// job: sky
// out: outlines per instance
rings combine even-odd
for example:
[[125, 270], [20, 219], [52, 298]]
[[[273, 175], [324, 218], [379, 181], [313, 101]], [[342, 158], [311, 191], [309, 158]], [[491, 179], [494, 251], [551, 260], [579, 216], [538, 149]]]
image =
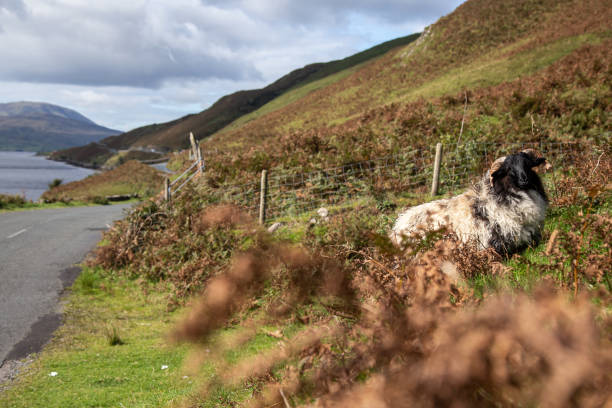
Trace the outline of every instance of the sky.
[[204, 110], [222, 96], [239, 90], [260, 88], [307, 64], [343, 58], [385, 41], [418, 32], [455, 9], [463, 0], [129, 0], [0, 0], [0, 102], [33, 101], [52, 103], [74, 109], [103, 126], [125, 131], [144, 125], [163, 122]]

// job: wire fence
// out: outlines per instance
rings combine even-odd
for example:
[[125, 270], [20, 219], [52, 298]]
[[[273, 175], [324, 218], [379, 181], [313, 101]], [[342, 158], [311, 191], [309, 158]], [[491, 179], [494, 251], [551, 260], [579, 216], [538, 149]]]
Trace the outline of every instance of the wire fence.
[[[386, 192], [424, 192], [429, 190], [434, 172], [435, 146], [429, 148], [420, 148], [408, 150], [395, 155], [307, 172], [293, 172], [285, 170], [286, 174], [272, 174], [267, 177], [266, 212], [266, 220], [272, 220], [279, 217], [298, 215], [325, 206], [334, 206], [351, 199], [379, 194]], [[465, 187], [482, 176], [494, 160], [502, 156], [530, 148], [542, 154], [552, 166], [552, 171], [562, 170], [567, 164], [573, 162], [577, 156], [594, 147], [576, 143], [541, 142], [537, 143], [495, 143], [470, 142], [459, 144], [445, 144], [442, 158], [439, 179], [442, 193]], [[254, 214], [258, 213], [261, 196], [261, 181], [255, 177], [251, 182], [217, 188], [215, 192], [220, 202], [233, 203]], [[555, 195], [554, 189], [549, 188], [551, 194]]]
[[178, 193], [191, 181], [198, 175], [202, 174], [205, 168], [201, 153], [199, 146], [195, 140], [191, 132], [189, 136], [193, 139], [191, 152], [193, 156], [193, 162], [184, 172], [179, 175], [172, 181], [168, 178], [165, 179], [164, 187], [162, 193], [165, 201], [170, 201], [172, 196]]

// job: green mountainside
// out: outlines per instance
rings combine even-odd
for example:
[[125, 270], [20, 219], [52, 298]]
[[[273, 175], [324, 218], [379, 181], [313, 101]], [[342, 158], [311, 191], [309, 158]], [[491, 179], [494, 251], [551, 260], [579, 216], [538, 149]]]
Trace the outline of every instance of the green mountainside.
[[586, 138], [609, 142], [611, 129], [610, 58], [612, 47], [612, 10], [608, 0], [538, 0], [498, 1], [470, 0], [426, 29], [416, 42], [391, 50], [376, 60], [294, 89], [238, 120], [204, 141], [211, 185], [236, 182], [261, 169], [284, 168], [318, 169], [324, 166], [336, 166], [389, 155], [416, 146], [430, 146], [438, 141], [456, 142], [463, 127], [462, 140], [495, 142], [580, 140]]

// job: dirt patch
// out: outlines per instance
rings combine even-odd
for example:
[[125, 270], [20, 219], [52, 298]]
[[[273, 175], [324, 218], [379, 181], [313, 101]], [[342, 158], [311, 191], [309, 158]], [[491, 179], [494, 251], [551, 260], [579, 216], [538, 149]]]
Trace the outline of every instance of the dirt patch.
[[10, 386], [13, 380], [35, 360], [29, 357], [27, 359], [21, 360], [7, 360], [3, 362], [0, 366], [0, 392], [7, 390]]

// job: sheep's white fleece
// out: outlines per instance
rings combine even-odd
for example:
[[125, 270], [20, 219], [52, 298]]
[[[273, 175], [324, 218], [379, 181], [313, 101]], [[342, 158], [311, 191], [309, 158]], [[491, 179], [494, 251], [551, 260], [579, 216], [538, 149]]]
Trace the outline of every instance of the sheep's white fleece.
[[421, 237], [427, 232], [444, 228], [453, 233], [464, 243], [475, 243], [480, 250], [491, 246], [497, 247], [497, 242], [509, 249], [530, 245], [533, 240], [538, 240], [541, 226], [544, 220], [548, 202], [536, 190], [518, 191], [504, 201], [497, 197], [489, 182], [489, 173], [482, 180], [468, 191], [456, 197], [438, 200], [409, 208], [399, 216], [390, 235], [391, 240], [400, 247], [407, 237]]

